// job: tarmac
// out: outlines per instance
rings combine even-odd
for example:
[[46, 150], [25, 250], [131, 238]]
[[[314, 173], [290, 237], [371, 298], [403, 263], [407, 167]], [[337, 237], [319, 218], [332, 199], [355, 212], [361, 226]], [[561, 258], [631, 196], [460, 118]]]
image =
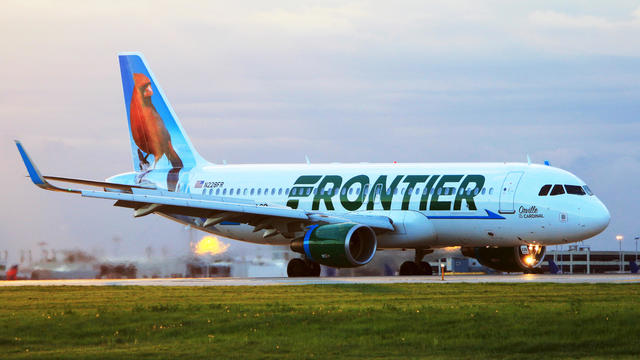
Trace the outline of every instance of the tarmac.
[[337, 284], [391, 284], [404, 283], [423, 284], [446, 283], [572, 283], [601, 283], [640, 284], [640, 274], [618, 274], [568, 275], [532, 274], [497, 275], [468, 275], [457, 274], [445, 276], [443, 281], [440, 276], [379, 276], [345, 277], [291, 278], [167, 278], [143, 279], [80, 279], [58, 280], [30, 280], [0, 281], [0, 287], [27, 286], [241, 286], [312, 285]]

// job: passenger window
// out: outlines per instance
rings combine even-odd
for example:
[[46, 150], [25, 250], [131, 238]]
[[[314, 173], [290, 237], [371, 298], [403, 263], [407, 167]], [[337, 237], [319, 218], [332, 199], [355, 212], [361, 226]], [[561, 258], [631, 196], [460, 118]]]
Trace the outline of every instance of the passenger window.
[[220, 188], [216, 189], [216, 195], [219, 195], [220, 192]]
[[397, 195], [398, 194], [398, 190], [397, 186], [394, 190], [394, 195]]
[[290, 190], [288, 189], [290, 188], [286, 188], [285, 191], [285, 195], [289, 195]]
[[347, 192], [346, 188], [343, 187], [341, 191], [342, 196], [343, 195], [346, 195], [346, 190]]
[[563, 186], [557, 184], [553, 186], [553, 187], [550, 194], [552, 196], [560, 195], [565, 193]]
[[252, 197], [254, 194], [254, 190], [256, 189], [252, 188], [251, 187], [250, 194]]
[[478, 195], [480, 191], [480, 189], [479, 188], [475, 188], [474, 191], [474, 195]]
[[486, 188], [482, 188], [481, 193], [483, 195], [485, 195], [486, 191]]
[[274, 188], [272, 188], [271, 193], [272, 196], [275, 195], [276, 189]]
[[361, 188], [359, 187], [357, 188], [356, 189], [356, 195], [359, 195], [361, 191]]
[[491, 195], [492, 195], [493, 191], [493, 188], [490, 188], [488, 194]]
[[257, 190], [257, 195], [261, 195], [261, 190], [263, 189], [259, 188]]
[[279, 188], [278, 193], [278, 195], [282, 195], [283, 189], [281, 188]]
[[579, 186], [573, 185], [564, 185], [567, 193], [569, 194], [578, 195], [584, 195], [586, 194], [583, 188]]
[[244, 188], [243, 192], [243, 196], [244, 194], [246, 197], [248, 189], [246, 188]]
[[350, 196], [353, 192], [353, 188], [349, 188], [348, 192]]
[[442, 188], [438, 188], [437, 193], [438, 195], [442, 195]]
[[267, 188], [264, 189], [264, 194], [265, 196], [268, 195], [269, 189]]
[[293, 196], [297, 195], [297, 188], [292, 188], [291, 191], [291, 195], [293, 195]]
[[543, 186], [542, 187], [540, 190], [538, 195], [541, 196], [547, 196], [552, 186], [553, 185], [548, 184]]
[[234, 189], [230, 189], [229, 195], [233, 195], [234, 191]]
[[467, 196], [470, 196], [472, 191], [472, 189], [468, 189], [466, 190]]
[[307, 188], [306, 191], [306, 195], [310, 195], [311, 193], [311, 188]]
[[211, 189], [210, 188], [209, 193], [210, 196], [213, 195], [213, 189]]

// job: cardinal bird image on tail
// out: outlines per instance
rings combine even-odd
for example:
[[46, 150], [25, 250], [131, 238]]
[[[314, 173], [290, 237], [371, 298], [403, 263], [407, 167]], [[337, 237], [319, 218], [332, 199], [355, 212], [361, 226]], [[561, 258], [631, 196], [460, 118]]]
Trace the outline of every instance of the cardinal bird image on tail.
[[164, 154], [170, 162], [173, 168], [183, 168], [183, 163], [172, 145], [170, 133], [167, 129], [163, 120], [152, 102], [153, 89], [151, 81], [146, 75], [139, 73], [133, 73], [134, 86], [131, 98], [130, 109], [130, 126], [132, 137], [138, 148], [138, 156], [140, 160], [141, 171], [146, 169], [149, 165], [147, 158], [149, 154], [153, 155], [154, 160], [153, 169]]

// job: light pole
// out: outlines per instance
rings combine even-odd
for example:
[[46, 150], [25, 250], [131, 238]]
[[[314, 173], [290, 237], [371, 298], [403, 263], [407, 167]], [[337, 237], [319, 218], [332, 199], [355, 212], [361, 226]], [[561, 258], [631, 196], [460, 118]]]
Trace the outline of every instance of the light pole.
[[616, 235], [616, 239], [619, 243], [620, 261], [620, 273], [624, 272], [623, 271], [623, 262], [621, 245], [624, 238], [622, 235]]
[[640, 236], [636, 236], [635, 239], [635, 261], [637, 264], [638, 260], [638, 241], [640, 238]]

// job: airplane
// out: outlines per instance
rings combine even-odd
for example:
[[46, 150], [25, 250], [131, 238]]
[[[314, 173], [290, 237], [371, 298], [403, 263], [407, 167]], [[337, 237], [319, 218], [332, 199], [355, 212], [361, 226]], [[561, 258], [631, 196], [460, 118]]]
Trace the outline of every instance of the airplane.
[[[135, 218], [155, 214], [209, 233], [252, 243], [274, 245], [287, 245], [302, 256], [290, 260], [287, 267], [288, 277], [320, 276], [321, 265], [337, 268], [357, 267], [366, 265], [380, 249], [407, 249], [415, 251], [414, 261], [406, 261], [400, 266], [399, 275], [431, 275], [432, 267], [422, 259], [436, 249], [459, 245], [464, 255], [475, 258], [483, 265], [503, 272], [533, 272], [543, 262], [546, 246], [582, 241], [602, 232], [609, 225], [610, 215], [606, 207], [581, 179], [569, 172], [546, 164], [520, 163], [445, 163], [261, 164], [220, 165], [208, 162], [196, 151], [141, 53], [130, 52], [118, 54], [131, 141], [133, 170], [98, 181], [42, 175], [20, 142], [15, 141], [32, 183], [43, 189], [115, 201], [115, 206], [132, 209]], [[83, 185], [79, 188], [61, 187], [50, 182], [61, 182]]]

